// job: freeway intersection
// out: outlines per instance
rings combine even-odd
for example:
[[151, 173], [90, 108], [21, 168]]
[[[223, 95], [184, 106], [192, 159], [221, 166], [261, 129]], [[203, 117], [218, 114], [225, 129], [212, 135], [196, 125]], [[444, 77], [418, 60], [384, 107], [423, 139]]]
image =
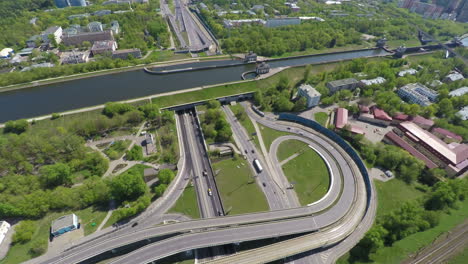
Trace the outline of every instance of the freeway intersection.
[[[353, 246], [369, 227], [360, 225], [365, 216], [372, 214], [373, 199], [367, 200], [367, 192], [363, 177], [350, 157], [336, 144], [324, 136], [300, 125], [261, 117], [251, 111], [247, 111], [250, 118], [263, 125], [277, 130], [290, 132], [297, 135], [292, 137], [302, 140], [312, 146], [326, 159], [333, 178], [328, 194], [318, 202], [302, 207], [294, 206], [294, 202], [285, 194], [283, 174], [277, 171], [277, 166], [265, 165], [266, 169], [258, 175], [258, 183], [267, 182], [266, 187], [262, 187], [272, 211], [232, 216], [219, 216], [218, 211], [223, 210], [221, 201], [201, 136], [201, 130], [194, 109], [177, 115], [178, 134], [181, 141], [181, 165], [176, 179], [169, 188], [165, 202], [160, 202], [164, 210], [153, 207], [135, 220], [141, 223], [137, 228], [130, 227], [130, 223], [113, 232], [101, 236], [47, 259], [43, 263], [71, 263], [92, 262], [102, 256], [116, 257], [112, 263], [146, 263], [185, 251], [294, 234], [305, 234], [299, 237], [254, 250], [226, 256], [221, 252], [218, 257], [207, 259], [211, 263], [252, 263], [272, 261], [294, 255], [317, 248], [330, 247], [349, 237], [357, 237], [347, 244]], [[171, 203], [175, 202], [190, 179], [195, 183], [203, 219], [186, 221], [158, 226], [154, 220], [170, 208]], [[261, 158], [264, 165], [267, 158], [272, 163], [276, 163], [274, 157], [262, 157], [252, 142], [247, 140], [246, 132], [235, 119], [230, 109], [223, 107], [233, 130], [237, 143], [242, 150], [249, 150], [246, 156], [250, 163], [254, 158]], [[130, 247], [135, 250], [119, 257], [121, 249]], [[213, 194], [209, 195], [208, 187]]]

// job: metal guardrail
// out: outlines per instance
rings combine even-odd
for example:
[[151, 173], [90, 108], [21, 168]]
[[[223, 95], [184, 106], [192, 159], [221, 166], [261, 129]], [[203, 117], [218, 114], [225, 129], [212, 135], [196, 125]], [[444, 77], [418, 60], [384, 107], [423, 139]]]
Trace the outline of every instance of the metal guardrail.
[[322, 126], [318, 123], [312, 120], [301, 117], [296, 115], [285, 113], [281, 113], [279, 116], [279, 120], [283, 120], [295, 122], [304, 125], [313, 129], [326, 136], [338, 144], [342, 148], [346, 151], [346, 152], [358, 166], [358, 168], [363, 176], [367, 191], [367, 200], [366, 211], [370, 204], [372, 193], [372, 189], [370, 180], [367, 169], [365, 165], [355, 150], [343, 139], [339, 135], [332, 131]]

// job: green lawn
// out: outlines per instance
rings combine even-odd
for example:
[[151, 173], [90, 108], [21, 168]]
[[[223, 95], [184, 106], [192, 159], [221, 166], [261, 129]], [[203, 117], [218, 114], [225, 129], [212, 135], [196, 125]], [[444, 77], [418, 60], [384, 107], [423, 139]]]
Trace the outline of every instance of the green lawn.
[[253, 135], [256, 132], [253, 124], [249, 117], [247, 115], [243, 106], [239, 104], [234, 105], [230, 106], [231, 110], [235, 113], [238, 111], [241, 111], [245, 113], [245, 118], [239, 121], [241, 124], [246, 130], [248, 134], [254, 141], [254, 142], [258, 149], [260, 146], [258, 139], [258, 137]]
[[[468, 200], [465, 200], [457, 210], [450, 210], [449, 213], [442, 213], [440, 219], [439, 225], [423, 232], [416, 233], [396, 242], [390, 247], [385, 247], [380, 249], [375, 253], [371, 255], [372, 263], [378, 263], [395, 264], [400, 263], [407, 258], [407, 256], [430, 244], [438, 237], [442, 234], [452, 229], [464, 221], [468, 218]], [[344, 255], [346, 256], [341, 257], [337, 263], [342, 264], [352, 263], [348, 261], [349, 254]], [[356, 264], [370, 263], [368, 262], [352, 262]], [[459, 262], [461, 263], [467, 263], [466, 262]]]
[[325, 112], [317, 112], [319, 113], [315, 113], [314, 117], [315, 121], [322, 125], [322, 126], [326, 127], [326, 123], [328, 118], [328, 114]]
[[[300, 80], [303, 76], [305, 67], [298, 67], [289, 69], [283, 71], [268, 78], [256, 81], [248, 81], [232, 84], [228, 84], [205, 88], [200, 90], [154, 98], [153, 102], [157, 104], [161, 107], [165, 107], [182, 104], [190, 102], [201, 101], [236, 94], [256, 91], [269, 88], [277, 83], [282, 76], [287, 76], [290, 81], [293, 82]], [[317, 65], [312, 67], [311, 73], [334, 69], [339, 64], [329, 64], [325, 65]]]
[[263, 139], [265, 146], [269, 152], [269, 150], [271, 145], [274, 140], [279, 137], [287, 135], [291, 135], [291, 133], [275, 130], [264, 126], [259, 124], [260, 125], [258, 125], [262, 134]]
[[[81, 224], [81, 228], [84, 228], [85, 235], [93, 233], [104, 218], [107, 212], [106, 211], [98, 210], [92, 207], [90, 207], [82, 210], [58, 212], [51, 213], [40, 219], [35, 221], [37, 226], [37, 228], [32, 238], [32, 240], [24, 244], [16, 244], [11, 247], [7, 255], [0, 263], [5, 264], [21, 263], [32, 258], [29, 251], [32, 246], [39, 244], [41, 247], [48, 248], [48, 243], [50, 228], [52, 221], [66, 214], [75, 213], [78, 217]], [[90, 225], [94, 222], [95, 226]]]
[[377, 217], [384, 215], [389, 212], [398, 208], [403, 202], [408, 201], [416, 200], [425, 194], [417, 189], [416, 189], [414, 185], [409, 185], [399, 179], [395, 178], [387, 182], [384, 182], [376, 180], [374, 181], [376, 188], [377, 192], [378, 202]]
[[184, 191], [177, 201], [175, 205], [169, 210], [169, 212], [176, 213], [180, 213], [190, 217], [194, 219], [196, 219], [200, 218], [200, 214], [197, 201], [196, 191], [194, 187], [192, 186], [187, 186]]
[[294, 154], [297, 153], [301, 152], [305, 150], [309, 149], [308, 144], [298, 140], [286, 140], [281, 143], [278, 148], [277, 157], [278, 157], [278, 161], [282, 161], [288, 158]]
[[294, 183], [294, 187], [302, 207], [318, 200], [324, 196], [328, 190], [330, 183], [330, 176], [326, 165], [324, 161], [317, 152], [310, 148], [303, 151], [300, 155], [283, 165], [283, 171], [289, 182]]
[[213, 166], [214, 171], [220, 171], [216, 176], [217, 184], [225, 210], [229, 215], [241, 214], [264, 211], [268, 211], [269, 207], [265, 197], [258, 184], [252, 178], [253, 175], [250, 167], [245, 160], [239, 158], [237, 159], [230, 159], [214, 163]]
[[115, 141], [110, 147], [103, 151], [111, 160], [116, 160], [122, 157], [124, 154], [127, 148], [131, 143], [131, 141], [129, 140], [118, 140], [120, 141]]
[[451, 264], [466, 264], [466, 262], [468, 258], [468, 246], [465, 246], [465, 247], [462, 252], [461, 252], [457, 255], [450, 259], [448, 263]]

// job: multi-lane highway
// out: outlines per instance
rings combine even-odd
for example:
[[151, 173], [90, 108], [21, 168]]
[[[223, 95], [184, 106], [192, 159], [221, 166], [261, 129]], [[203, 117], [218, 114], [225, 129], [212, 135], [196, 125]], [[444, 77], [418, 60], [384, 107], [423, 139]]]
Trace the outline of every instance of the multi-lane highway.
[[195, 109], [189, 109], [178, 114], [183, 135], [183, 139], [189, 150], [190, 163], [192, 168], [192, 178], [197, 191], [200, 212], [202, 217], [205, 218], [215, 217], [219, 215], [224, 215], [224, 211], [211, 167], [207, 152], [205, 148], [201, 130], [196, 113]]
[[[58, 258], [52, 259], [46, 263], [77, 263], [91, 258], [98, 255], [138, 241], [154, 241], [155, 238], [172, 234], [172, 238], [160, 240], [133, 252], [115, 261], [115, 263], [145, 263], [187, 250], [265, 238], [277, 237], [291, 234], [313, 232], [307, 238], [299, 238], [286, 243], [294, 243], [294, 246], [278, 250], [267, 249], [261, 254], [264, 258], [262, 262], [296, 254], [342, 240], [352, 233], [361, 220], [366, 210], [367, 204], [366, 190], [363, 179], [353, 162], [339, 147], [325, 137], [297, 127], [294, 132], [316, 143], [327, 156], [334, 177], [331, 194], [320, 202], [306, 207], [226, 217], [211, 218], [146, 228], [141, 230], [129, 231], [125, 233], [103, 239], [91, 246], [85, 244], [63, 254]], [[225, 259], [235, 258], [234, 263], [255, 263], [251, 256], [240, 253]], [[267, 126], [275, 126], [275, 129], [289, 131], [288, 126], [272, 121], [262, 119], [258, 121]], [[214, 261], [226, 261], [222, 258]]]

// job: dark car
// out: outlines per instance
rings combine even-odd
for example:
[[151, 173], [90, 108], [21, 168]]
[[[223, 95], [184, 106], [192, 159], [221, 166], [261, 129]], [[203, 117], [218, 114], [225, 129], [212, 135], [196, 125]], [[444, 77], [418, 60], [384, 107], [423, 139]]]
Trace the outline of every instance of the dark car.
[[266, 183], [264, 182], [262, 183], [263, 187], [266, 187]]
[[246, 155], [248, 152], [246, 149], [245, 151]]
[[131, 227], [134, 227], [138, 225], [138, 222], [136, 222], [132, 224]]
[[202, 175], [206, 177], [207, 175], [207, 171], [205, 169], [202, 174], [204, 174]]
[[252, 149], [251, 152], [254, 153], [256, 152]]

